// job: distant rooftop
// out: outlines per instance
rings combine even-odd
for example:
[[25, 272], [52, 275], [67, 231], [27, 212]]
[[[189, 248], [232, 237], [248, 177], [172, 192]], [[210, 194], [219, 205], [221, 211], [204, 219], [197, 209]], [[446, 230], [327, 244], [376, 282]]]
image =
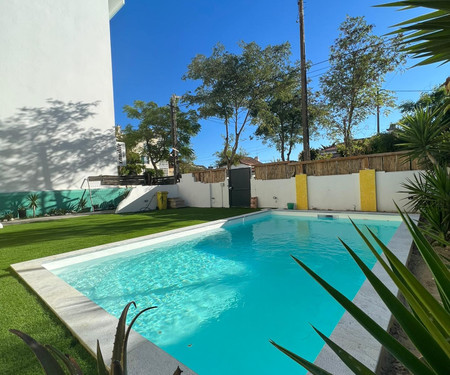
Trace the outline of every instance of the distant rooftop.
[[242, 165], [243, 164], [251, 166], [259, 165], [264, 164], [260, 162], [258, 157], [253, 158], [251, 157], [243, 156], [245, 157], [241, 157], [239, 161]]

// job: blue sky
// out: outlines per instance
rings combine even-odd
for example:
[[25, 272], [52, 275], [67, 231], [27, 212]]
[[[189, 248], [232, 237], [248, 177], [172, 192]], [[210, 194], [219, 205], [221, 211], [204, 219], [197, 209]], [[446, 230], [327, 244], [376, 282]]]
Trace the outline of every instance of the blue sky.
[[[181, 79], [193, 57], [197, 54], [210, 55], [214, 45], [219, 41], [230, 51], [239, 53], [238, 41], [254, 42], [262, 46], [291, 42], [293, 61], [299, 59], [299, 33], [297, 0], [270, 1], [266, 0], [212, 0], [170, 1], [129, 0], [111, 21], [111, 34], [115, 113], [116, 124], [123, 126], [131, 122], [122, 111], [123, 105], [132, 104], [134, 100], [153, 101], [161, 105], [169, 104], [169, 98], [173, 93], [181, 95], [197, 86], [195, 82]], [[424, 12], [423, 10], [399, 11], [395, 8], [373, 8], [372, 6], [384, 2], [379, 0], [305, 0], [306, 57], [314, 64], [321, 62], [311, 68], [312, 88], [318, 89], [319, 75], [326, 72], [329, 49], [338, 35], [338, 27], [345, 19], [346, 15], [366, 17], [367, 22], [375, 25], [374, 34], [381, 35], [388, 33], [390, 26]], [[388, 74], [383, 88], [394, 90], [428, 90], [444, 82], [450, 72], [448, 66], [413, 67], [415, 60], [409, 60], [404, 73]], [[223, 125], [216, 119], [201, 120], [202, 130], [192, 141], [197, 158], [195, 163], [209, 166], [215, 162], [214, 152], [222, 148]], [[263, 163], [276, 160], [279, 156], [276, 150], [255, 139], [249, 139], [255, 128], [249, 127], [241, 146], [251, 156], [258, 156]], [[374, 116], [359, 126], [357, 137], [368, 136], [376, 133], [376, 121]], [[382, 131], [401, 116], [394, 110], [388, 117], [381, 117], [381, 127]], [[407, 100], [417, 100], [420, 92], [397, 92], [398, 103]], [[330, 144], [326, 137], [311, 141], [311, 147]], [[293, 154], [295, 158], [302, 149], [300, 144]]]

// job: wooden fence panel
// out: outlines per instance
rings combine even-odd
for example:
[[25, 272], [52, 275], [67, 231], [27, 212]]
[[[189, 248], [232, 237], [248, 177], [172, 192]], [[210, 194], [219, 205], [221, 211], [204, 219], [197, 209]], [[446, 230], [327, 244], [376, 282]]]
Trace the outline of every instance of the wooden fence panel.
[[267, 166], [265, 165], [259, 165], [254, 167], [255, 177], [255, 179], [265, 180], [267, 176]]
[[225, 181], [226, 177], [226, 169], [222, 168], [223, 169], [208, 170], [196, 172], [193, 173], [194, 179], [196, 182], [209, 183], [216, 183]]
[[383, 171], [383, 157], [370, 157], [369, 160], [369, 164], [368, 169], [374, 169], [377, 171]]
[[286, 167], [286, 174], [285, 178], [290, 179], [288, 178], [295, 177], [296, 173], [296, 165], [291, 164], [287, 164]]

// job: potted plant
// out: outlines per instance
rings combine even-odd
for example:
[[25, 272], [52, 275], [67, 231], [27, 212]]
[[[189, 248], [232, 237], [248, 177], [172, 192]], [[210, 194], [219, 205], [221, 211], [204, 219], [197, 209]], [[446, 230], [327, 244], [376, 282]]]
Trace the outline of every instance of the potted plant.
[[33, 219], [35, 216], [36, 208], [39, 207], [38, 200], [39, 200], [39, 196], [37, 194], [33, 193], [32, 193], [27, 196], [28, 203], [28, 207], [32, 209], [33, 211]]
[[18, 213], [19, 219], [25, 219], [27, 217], [26, 212], [26, 208], [23, 206], [19, 206], [18, 209]]

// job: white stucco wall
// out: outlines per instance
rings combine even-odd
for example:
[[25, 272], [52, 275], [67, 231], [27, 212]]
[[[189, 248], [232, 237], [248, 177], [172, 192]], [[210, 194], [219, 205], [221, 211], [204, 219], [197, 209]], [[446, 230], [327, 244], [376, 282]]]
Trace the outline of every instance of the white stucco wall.
[[[361, 210], [360, 197], [359, 174], [325, 176], [308, 176], [308, 195], [309, 209], [359, 211]], [[194, 181], [192, 174], [183, 174], [178, 187], [178, 196], [184, 200], [187, 206], [194, 207], [229, 207], [229, 199], [227, 182], [208, 184]], [[258, 180], [251, 178], [251, 197], [258, 197], [258, 208], [287, 208], [287, 203], [296, 203], [296, 185], [295, 178], [272, 180]], [[403, 199], [408, 195], [398, 192], [404, 189], [400, 186], [407, 178], [411, 178], [420, 171], [407, 171], [403, 172], [376, 172], [377, 208], [378, 212], [397, 212], [393, 200], [403, 209], [410, 210], [406, 205], [407, 201]]]
[[399, 192], [406, 190], [402, 187], [402, 183], [406, 183], [408, 178], [412, 180], [414, 179], [414, 175], [420, 173], [420, 171], [401, 171], [397, 172], [376, 172], [377, 207], [377, 211], [397, 212], [394, 202], [403, 210], [410, 211], [410, 207], [407, 206], [408, 200], [407, 201], [408, 194]]
[[184, 200], [186, 205], [190, 207], [229, 207], [229, 199], [228, 186], [226, 181], [221, 183], [207, 183], [195, 182], [193, 175], [189, 173], [187, 174], [183, 174], [178, 185], [178, 193], [180, 198]]
[[150, 186], [136, 186], [131, 189], [128, 195], [125, 199], [121, 201], [116, 210], [116, 213], [122, 213], [143, 212], [152, 210], [156, 209], [157, 205], [157, 192], [162, 191], [168, 192], [168, 198], [174, 198], [178, 197], [178, 185], [154, 185]]
[[258, 197], [258, 208], [287, 208], [287, 203], [296, 203], [296, 189], [295, 178], [270, 180], [257, 180], [252, 177], [251, 184], [251, 197]]
[[115, 12], [119, 7], [118, 1], [109, 4], [108, 0], [81, 0], [73, 1], [45, 0], [35, 1], [9, 0], [0, 2], [0, 23], [2, 30], [0, 38], [0, 49], [2, 57], [0, 73], [0, 192], [40, 190], [71, 189], [79, 188], [83, 179], [89, 175], [116, 174], [113, 97], [109, 21], [111, 4]]
[[317, 176], [308, 176], [307, 180], [308, 186], [308, 195], [309, 209], [340, 210], [355, 210], [357, 211], [361, 209], [359, 183], [359, 174], [349, 174], [347, 175]]

